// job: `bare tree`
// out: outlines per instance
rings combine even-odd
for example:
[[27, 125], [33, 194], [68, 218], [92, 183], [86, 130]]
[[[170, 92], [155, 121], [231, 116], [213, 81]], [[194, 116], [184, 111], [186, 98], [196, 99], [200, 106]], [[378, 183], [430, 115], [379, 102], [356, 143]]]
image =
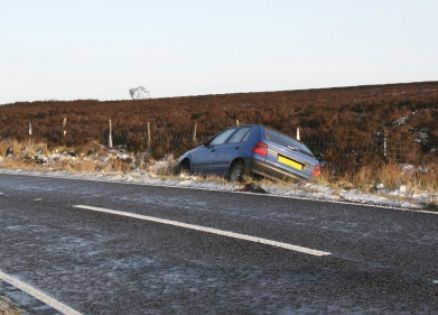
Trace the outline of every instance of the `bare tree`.
[[137, 86], [139, 87], [130, 88], [129, 91], [130, 97], [133, 99], [146, 99], [150, 98], [150, 92], [143, 86]]

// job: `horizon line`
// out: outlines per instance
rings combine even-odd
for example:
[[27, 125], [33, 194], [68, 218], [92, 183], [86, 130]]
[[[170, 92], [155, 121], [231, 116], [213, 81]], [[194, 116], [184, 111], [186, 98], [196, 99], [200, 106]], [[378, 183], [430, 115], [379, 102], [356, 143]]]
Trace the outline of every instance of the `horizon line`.
[[402, 85], [438, 84], [438, 80], [427, 80], [423, 81], [410, 81], [391, 83], [366, 84], [350, 85], [345, 85], [309, 88], [289, 89], [275, 90], [253, 91], [232, 92], [200, 94], [190, 94], [159, 97], [154, 98], [154, 97], [139, 99], [132, 99], [128, 98], [124, 99], [100, 99], [88, 98], [66, 99], [41, 99], [25, 101], [18, 101], [0, 104], [0, 106], [4, 106], [27, 103], [54, 102], [66, 102], [85, 101], [108, 102], [136, 101], [155, 100], [159, 100], [181, 98], [191, 98], [211, 96], [240, 95], [238, 94], [257, 94], [274, 93], [289, 92], [312, 91], [319, 91], [343, 89], [368, 88], [373, 87], [382, 87]]

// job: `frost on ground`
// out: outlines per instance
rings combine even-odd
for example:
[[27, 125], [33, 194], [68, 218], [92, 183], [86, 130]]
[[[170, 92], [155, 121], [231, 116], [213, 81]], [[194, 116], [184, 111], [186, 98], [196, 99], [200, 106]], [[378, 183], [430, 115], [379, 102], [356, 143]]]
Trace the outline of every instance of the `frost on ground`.
[[[18, 174], [73, 178], [78, 179], [150, 185], [181, 187], [219, 191], [262, 193], [276, 196], [316, 200], [353, 202], [357, 203], [407, 208], [421, 208], [425, 205], [431, 205], [435, 208], [438, 203], [438, 194], [411, 192], [404, 184], [396, 189], [386, 189], [382, 183], [375, 186], [373, 192], [365, 192], [358, 189], [334, 188], [330, 185], [311, 182], [272, 182], [267, 180], [255, 181], [251, 180], [244, 184], [229, 182], [222, 178], [187, 175], [173, 176], [175, 160], [172, 154], [158, 161], [152, 159], [145, 154], [135, 155], [122, 149], [115, 149], [107, 150], [99, 149], [90, 154], [77, 154], [73, 152], [64, 151], [44, 154], [40, 152], [33, 156], [25, 155], [24, 158], [19, 156], [10, 156], [0, 159], [0, 172], [6, 174]], [[407, 171], [424, 171], [405, 164], [402, 168]], [[24, 159], [27, 164], [10, 164], [11, 161], [21, 161]]]

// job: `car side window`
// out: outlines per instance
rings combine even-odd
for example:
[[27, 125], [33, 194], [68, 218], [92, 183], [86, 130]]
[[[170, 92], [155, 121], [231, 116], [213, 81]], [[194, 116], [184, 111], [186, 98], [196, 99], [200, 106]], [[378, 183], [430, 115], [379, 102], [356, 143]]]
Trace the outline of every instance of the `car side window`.
[[250, 128], [241, 128], [229, 139], [228, 143], [240, 143], [245, 141], [248, 139], [249, 135]]
[[210, 145], [220, 145], [224, 143], [229, 137], [233, 133], [236, 131], [236, 128], [230, 128], [232, 129], [228, 129], [216, 136], [210, 143]]
[[241, 143], [242, 141], [242, 143], [247, 141], [249, 138], [251, 134], [251, 129], [249, 129], [247, 133], [243, 136]]

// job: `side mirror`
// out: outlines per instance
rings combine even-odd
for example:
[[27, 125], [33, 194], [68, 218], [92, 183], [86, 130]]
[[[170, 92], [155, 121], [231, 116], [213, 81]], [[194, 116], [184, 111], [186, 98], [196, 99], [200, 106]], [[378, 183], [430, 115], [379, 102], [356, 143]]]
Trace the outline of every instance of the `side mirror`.
[[211, 140], [211, 138], [209, 137], [204, 137], [203, 142], [204, 146], [208, 147]]

